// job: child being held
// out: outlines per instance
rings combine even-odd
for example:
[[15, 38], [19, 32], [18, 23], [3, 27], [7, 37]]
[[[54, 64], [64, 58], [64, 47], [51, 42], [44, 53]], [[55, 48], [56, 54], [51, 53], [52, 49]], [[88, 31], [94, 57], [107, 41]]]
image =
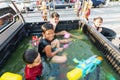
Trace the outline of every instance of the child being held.
[[32, 49], [29, 49], [25, 51], [23, 55], [23, 59], [26, 64], [25, 71], [25, 80], [40, 80], [40, 79], [42, 72], [42, 67], [41, 58], [39, 53]]

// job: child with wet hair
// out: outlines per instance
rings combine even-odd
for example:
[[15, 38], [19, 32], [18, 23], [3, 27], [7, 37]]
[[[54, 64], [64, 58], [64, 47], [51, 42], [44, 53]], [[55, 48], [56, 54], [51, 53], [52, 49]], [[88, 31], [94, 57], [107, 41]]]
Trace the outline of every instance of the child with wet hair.
[[33, 49], [29, 49], [25, 51], [23, 55], [23, 60], [26, 64], [25, 71], [25, 80], [40, 80], [40, 79], [42, 72], [42, 66], [40, 54]]
[[102, 27], [99, 26], [101, 26], [103, 22], [103, 18], [101, 17], [97, 17], [93, 19], [93, 25], [92, 25], [97, 31], [102, 32]]
[[[72, 39], [70, 39], [70, 37], [79, 38], [79, 37], [70, 33], [65, 30], [64, 30], [57, 32], [57, 27], [59, 26], [57, 26], [59, 22], [59, 18], [60, 16], [57, 12], [53, 12], [51, 15], [51, 19], [50, 22], [53, 26], [54, 32], [55, 30], [55, 35], [57, 36], [66, 36], [67, 35], [68, 36], [67, 39], [63, 39], [59, 40], [61, 42], [59, 43], [65, 44], [63, 43], [68, 43], [72, 41]], [[63, 27], [64, 27], [64, 26], [63, 25]], [[67, 37], [65, 37], [65, 38], [66, 38]]]
[[53, 25], [49, 23], [46, 23], [42, 25], [42, 35], [44, 36], [42, 36], [38, 46], [38, 51], [43, 59], [48, 60], [46, 61], [51, 61], [57, 63], [62, 63], [66, 62], [67, 58], [65, 54], [60, 55], [56, 55], [60, 52], [63, 51], [63, 48], [60, 47], [60, 43], [58, 39], [54, 39], [55, 34], [54, 31]]
[[50, 22], [53, 26], [54, 29], [56, 33], [55, 34], [55, 35], [59, 35], [70, 34], [70, 33], [64, 30], [60, 31], [61, 32], [56, 32], [57, 25], [59, 23], [59, 19], [60, 15], [56, 12], [54, 12], [51, 14], [51, 18]]

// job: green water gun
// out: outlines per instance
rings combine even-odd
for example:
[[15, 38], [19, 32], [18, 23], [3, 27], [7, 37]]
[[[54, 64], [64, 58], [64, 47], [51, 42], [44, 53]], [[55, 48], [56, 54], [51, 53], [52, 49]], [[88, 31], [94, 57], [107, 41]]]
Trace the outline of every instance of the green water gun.
[[78, 65], [72, 70], [67, 73], [67, 76], [68, 80], [77, 80], [83, 77], [84, 77], [89, 73], [93, 72], [93, 71], [97, 66], [98, 65], [100, 64], [103, 59], [102, 58], [102, 57], [95, 55], [91, 57], [86, 60], [84, 60], [80, 61], [75, 58], [72, 60], [76, 63], [78, 63]]

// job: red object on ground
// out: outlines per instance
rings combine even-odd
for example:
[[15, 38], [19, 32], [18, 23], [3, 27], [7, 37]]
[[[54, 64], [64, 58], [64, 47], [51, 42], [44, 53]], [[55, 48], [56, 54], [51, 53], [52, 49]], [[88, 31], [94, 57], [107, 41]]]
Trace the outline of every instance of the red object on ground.
[[32, 36], [32, 44], [33, 46], [37, 46], [39, 43], [39, 38], [36, 36]]

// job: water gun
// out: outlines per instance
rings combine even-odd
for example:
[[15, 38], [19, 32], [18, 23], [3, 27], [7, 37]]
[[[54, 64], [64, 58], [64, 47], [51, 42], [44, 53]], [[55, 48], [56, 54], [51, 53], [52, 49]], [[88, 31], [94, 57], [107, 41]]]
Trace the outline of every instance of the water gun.
[[100, 64], [103, 59], [102, 58], [102, 57], [95, 55], [91, 57], [86, 60], [84, 60], [80, 61], [75, 58], [72, 60], [76, 63], [78, 63], [78, 65], [72, 70], [68, 72], [67, 71], [67, 76], [68, 80], [79, 80], [79, 79], [84, 77], [89, 73], [93, 72], [93, 71], [97, 66], [98, 65]]
[[22, 76], [19, 74], [17, 74], [9, 72], [5, 72], [0, 78], [0, 80], [22, 80]]

